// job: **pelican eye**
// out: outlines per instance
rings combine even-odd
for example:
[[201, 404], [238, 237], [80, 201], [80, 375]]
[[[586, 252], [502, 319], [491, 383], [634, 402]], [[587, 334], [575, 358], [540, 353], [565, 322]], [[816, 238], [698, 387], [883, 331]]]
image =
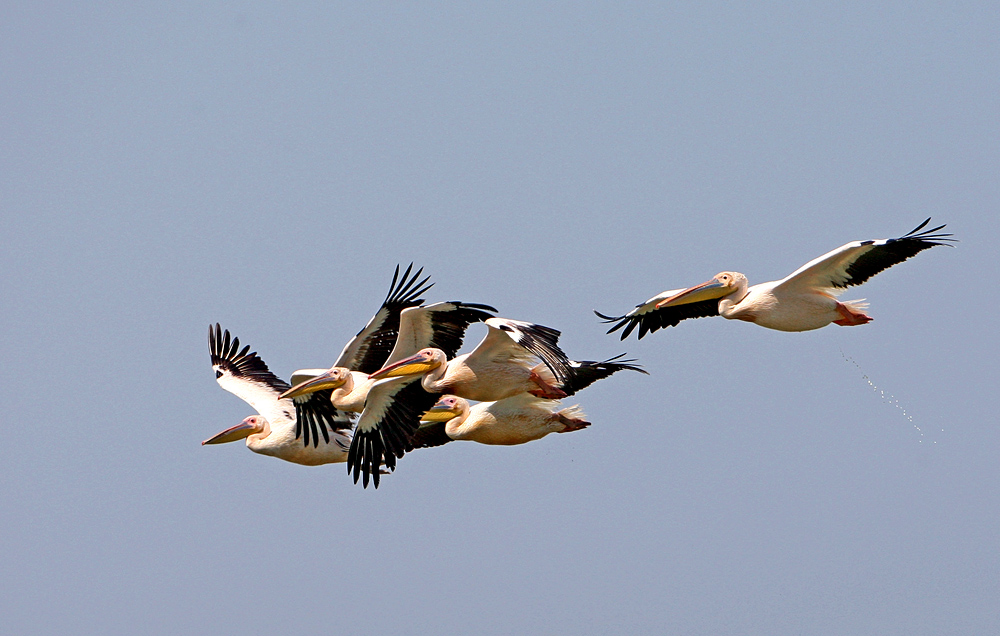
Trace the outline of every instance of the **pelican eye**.
[[217, 379], [221, 377], [222, 377], [223, 373], [219, 370], [216, 370], [216, 377]]
[[513, 331], [513, 329], [509, 326], [505, 324], [499, 327], [501, 330], [509, 332]]

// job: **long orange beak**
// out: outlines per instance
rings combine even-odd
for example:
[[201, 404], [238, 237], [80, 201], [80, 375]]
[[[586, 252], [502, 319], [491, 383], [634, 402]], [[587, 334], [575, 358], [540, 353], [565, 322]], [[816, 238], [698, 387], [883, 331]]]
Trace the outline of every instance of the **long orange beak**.
[[335, 380], [331, 380], [332, 374], [330, 370], [315, 377], [300, 383], [292, 387], [280, 395], [279, 399], [296, 397], [328, 388], [337, 388], [344, 384], [343, 379]]
[[431, 422], [448, 421], [454, 418], [457, 414], [453, 408], [453, 407], [438, 402], [420, 418], [422, 422]]
[[202, 445], [227, 443], [237, 441], [245, 438], [252, 434], [257, 430], [255, 426], [245, 421], [239, 424], [223, 431], [212, 437], [202, 442]]
[[369, 375], [369, 378], [376, 379], [396, 377], [411, 375], [417, 375], [425, 373], [437, 366], [430, 362], [426, 356], [421, 354], [416, 354], [387, 366]]
[[720, 298], [730, 293], [732, 290], [729, 286], [715, 278], [705, 283], [686, 289], [672, 296], [657, 303], [656, 309], [669, 306], [692, 303], [711, 299]]

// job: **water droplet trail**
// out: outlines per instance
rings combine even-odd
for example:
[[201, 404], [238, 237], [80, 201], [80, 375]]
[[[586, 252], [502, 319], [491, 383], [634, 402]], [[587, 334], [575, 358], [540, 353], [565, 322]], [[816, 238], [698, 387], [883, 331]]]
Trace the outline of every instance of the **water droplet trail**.
[[[873, 390], [879, 395], [883, 402], [887, 403], [900, 410], [903, 415], [912, 425], [919, 434], [920, 438], [917, 442], [922, 443], [924, 440], [924, 433], [919, 425], [913, 419], [913, 418], [899, 402], [899, 401], [893, 394], [887, 394], [885, 390], [879, 388], [873, 382], [863, 371], [854, 359], [848, 356], [841, 350], [842, 355], [846, 361], [852, 364], [862, 373], [862, 377]], [[938, 442], [934, 441], [931, 443], [935, 444]], [[944, 433], [944, 428], [940, 430]]]

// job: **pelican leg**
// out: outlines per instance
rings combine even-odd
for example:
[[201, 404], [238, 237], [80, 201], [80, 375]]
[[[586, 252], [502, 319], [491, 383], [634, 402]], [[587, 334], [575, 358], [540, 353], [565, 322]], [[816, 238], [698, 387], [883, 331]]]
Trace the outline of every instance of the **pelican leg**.
[[832, 321], [836, 324], [842, 326], [856, 326], [866, 324], [874, 319], [860, 311], [854, 311], [846, 304], [837, 302], [837, 311], [843, 318], [838, 320]]
[[538, 390], [529, 391], [530, 394], [545, 399], [559, 399], [567, 396], [567, 394], [559, 388], [549, 384], [534, 371], [532, 371], [528, 379], [540, 387]]
[[556, 418], [563, 424], [563, 429], [556, 432], [565, 433], [583, 429], [591, 425], [591, 423], [581, 419], [571, 418], [556, 414]]

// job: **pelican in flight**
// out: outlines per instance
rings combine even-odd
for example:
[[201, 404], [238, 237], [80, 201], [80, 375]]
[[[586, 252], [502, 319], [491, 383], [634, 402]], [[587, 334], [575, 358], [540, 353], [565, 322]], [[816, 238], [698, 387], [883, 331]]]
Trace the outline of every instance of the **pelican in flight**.
[[239, 338], [232, 338], [228, 329], [223, 333], [220, 324], [208, 330], [212, 366], [220, 386], [244, 400], [257, 411], [258, 415], [247, 417], [240, 423], [206, 440], [202, 444], [219, 444], [246, 439], [246, 444], [252, 451], [304, 465], [316, 465], [346, 461], [352, 437], [351, 432], [353, 425], [347, 414], [337, 411], [331, 403], [328, 392], [318, 392], [303, 398], [299, 410], [312, 422], [324, 422], [333, 432], [324, 434], [324, 441], [320, 444], [316, 430], [311, 431], [318, 442], [314, 445], [304, 445], [298, 442], [296, 408], [292, 399], [279, 397], [289, 388], [288, 384], [274, 375], [260, 357], [246, 345], [241, 350]]
[[464, 440], [493, 445], [518, 445], [542, 438], [550, 433], [562, 433], [580, 430], [590, 425], [578, 405], [561, 409], [558, 401], [539, 398], [527, 393], [522, 393], [498, 401], [484, 402], [471, 406], [467, 400], [453, 395], [445, 395], [422, 417], [421, 425], [414, 435], [413, 443], [416, 448], [436, 446], [455, 440]]
[[528, 393], [540, 398], [555, 399], [569, 396], [598, 380], [625, 369], [647, 373], [641, 367], [631, 364], [635, 360], [620, 360], [623, 354], [602, 362], [570, 360], [558, 346], [559, 331], [540, 325], [500, 318], [485, 320], [489, 330], [482, 342], [471, 352], [449, 360], [446, 352], [432, 348], [425, 348], [410, 357], [389, 365], [371, 375], [374, 379], [418, 375], [425, 390], [432, 393], [450, 393], [466, 399], [478, 401], [497, 401], [522, 393]]
[[741, 273], [724, 271], [705, 283], [685, 289], [666, 291], [648, 300], [629, 313], [614, 317], [594, 312], [607, 323], [615, 323], [607, 333], [622, 329], [622, 341], [638, 327], [638, 338], [662, 328], [673, 326], [685, 319], [720, 315], [728, 319], [738, 319], [780, 331], [806, 331], [820, 328], [832, 323], [844, 326], [854, 326], [868, 323], [873, 319], [864, 312], [868, 305], [861, 300], [841, 302], [836, 297], [848, 287], [861, 284], [880, 272], [934, 246], [952, 244], [951, 234], [938, 233], [945, 225], [925, 230], [930, 218], [903, 237], [850, 242], [805, 264], [784, 279], [748, 286], [747, 278]]

